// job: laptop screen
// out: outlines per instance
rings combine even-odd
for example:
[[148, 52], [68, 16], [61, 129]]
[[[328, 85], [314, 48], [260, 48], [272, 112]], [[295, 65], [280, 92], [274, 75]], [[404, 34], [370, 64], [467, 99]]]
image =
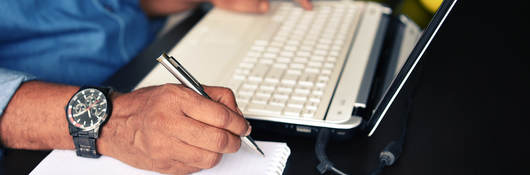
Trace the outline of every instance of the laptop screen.
[[427, 15], [428, 17], [423, 16], [413, 12], [414, 8], [421, 8], [419, 7], [410, 5], [409, 0], [401, 4], [402, 9], [400, 13], [407, 15], [416, 23], [423, 28], [423, 32], [414, 45], [413, 49], [404, 55], [408, 55], [400, 70], [395, 76], [384, 92], [383, 96], [380, 99], [375, 108], [372, 115], [365, 125], [369, 132], [368, 136], [371, 136], [377, 128], [383, 118], [399, 93], [419, 61], [442, 24], [456, 2], [458, 0], [444, 0], [440, 6], [437, 9], [438, 3], [431, 3], [437, 0], [417, 0], [421, 6], [425, 9], [424, 12], [428, 12], [430, 11], [435, 14]]

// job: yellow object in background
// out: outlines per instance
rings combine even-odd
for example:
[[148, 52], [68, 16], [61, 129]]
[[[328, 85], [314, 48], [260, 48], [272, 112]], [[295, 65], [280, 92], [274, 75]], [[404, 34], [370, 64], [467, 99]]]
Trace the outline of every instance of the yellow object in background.
[[432, 13], [436, 12], [436, 11], [441, 4], [443, 0], [420, 0], [421, 4], [430, 12]]

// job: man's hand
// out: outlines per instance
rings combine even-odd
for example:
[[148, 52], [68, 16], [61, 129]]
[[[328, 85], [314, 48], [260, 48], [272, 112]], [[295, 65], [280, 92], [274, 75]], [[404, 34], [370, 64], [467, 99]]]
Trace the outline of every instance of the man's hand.
[[[147, 15], [152, 16], [163, 16], [179, 12], [195, 7], [198, 3], [203, 2], [209, 1], [217, 7], [225, 9], [239, 12], [258, 13], [264, 13], [268, 11], [270, 4], [269, 0], [141, 0], [140, 3], [142, 8]], [[312, 10], [312, 5], [309, 0], [294, 0], [303, 8], [307, 10]]]
[[214, 101], [205, 98], [185, 87], [180, 85], [167, 84], [162, 86], [145, 88], [116, 97], [114, 101], [114, 110], [108, 122], [103, 128], [97, 146], [100, 153], [117, 158], [124, 162], [136, 167], [171, 174], [185, 174], [212, 167], [218, 163], [223, 153], [237, 152], [241, 144], [240, 137], [250, 134], [250, 127], [237, 108], [233, 94], [229, 89], [216, 87], [205, 87], [205, 91], [209, 94]]

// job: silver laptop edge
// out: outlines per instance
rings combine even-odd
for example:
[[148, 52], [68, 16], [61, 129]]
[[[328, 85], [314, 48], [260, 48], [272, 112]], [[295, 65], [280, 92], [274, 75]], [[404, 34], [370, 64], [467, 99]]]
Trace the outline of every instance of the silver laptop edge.
[[[407, 61], [412, 60], [414, 61], [410, 68], [403, 67], [401, 71], [397, 76], [401, 76], [399, 74], [405, 74], [403, 79], [399, 80], [398, 78], [394, 79], [391, 86], [397, 86], [397, 90], [393, 90], [392, 87], [389, 87], [382, 100], [377, 106], [374, 111], [374, 116], [372, 116], [370, 120], [368, 125], [370, 125], [375, 121], [375, 124], [372, 124], [373, 126], [366, 127], [371, 129], [368, 136], [371, 136], [375, 131], [384, 117], [386, 113], [392, 104], [413, 71], [434, 37], [457, 1], [458, 0], [445, 0], [439, 8], [437, 12], [430, 22], [428, 26], [420, 38], [414, 49], [410, 54]], [[417, 56], [413, 54], [415, 50], [421, 50]], [[421, 39], [427, 39], [427, 42], [425, 44], [421, 43]], [[432, 34], [429, 34], [430, 30], [433, 30]], [[389, 98], [389, 101], [385, 101], [385, 98]]]

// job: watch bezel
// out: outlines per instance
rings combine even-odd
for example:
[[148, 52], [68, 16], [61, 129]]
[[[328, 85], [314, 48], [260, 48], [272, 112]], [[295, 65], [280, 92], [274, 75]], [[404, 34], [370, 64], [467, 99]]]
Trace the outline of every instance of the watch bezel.
[[[88, 87], [86, 88], [82, 88], [77, 91], [71, 98], [68, 103], [65, 110], [66, 110], [66, 118], [70, 126], [79, 130], [84, 131], [89, 131], [93, 130], [97, 131], [101, 125], [105, 123], [109, 116], [112, 108], [109, 97], [109, 94], [108, 94], [101, 90], [97, 88], [92, 87]], [[88, 127], [84, 127], [80, 124], [74, 121], [73, 120], [73, 111], [72, 113], [73, 108], [72, 106], [74, 98], [84, 91], [91, 91], [89, 90], [94, 90], [100, 92], [98, 93], [102, 93], [105, 99], [106, 103], [106, 110], [101, 118], [98, 123]]]

